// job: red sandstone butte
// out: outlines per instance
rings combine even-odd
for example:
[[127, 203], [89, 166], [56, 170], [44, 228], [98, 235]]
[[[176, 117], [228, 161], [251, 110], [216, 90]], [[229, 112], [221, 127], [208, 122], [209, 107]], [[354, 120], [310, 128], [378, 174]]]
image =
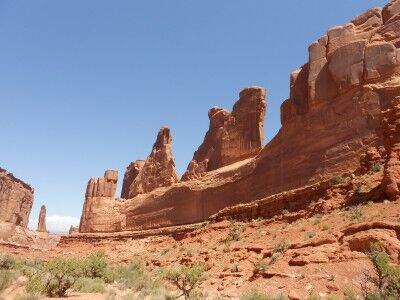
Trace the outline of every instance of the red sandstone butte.
[[[283, 192], [324, 182], [337, 175], [355, 172], [360, 169], [360, 164], [374, 148], [384, 163], [384, 175], [381, 187], [388, 198], [395, 199], [400, 196], [400, 148], [399, 143], [400, 113], [400, 79], [399, 74], [400, 62], [400, 1], [395, 0], [383, 8], [372, 8], [344, 25], [331, 28], [326, 34], [309, 46], [309, 60], [299, 69], [291, 73], [290, 81], [290, 97], [281, 104], [281, 128], [275, 137], [263, 147], [263, 122], [265, 106], [265, 89], [254, 87], [243, 90], [231, 113], [221, 107], [209, 110], [210, 126], [203, 143], [195, 153], [181, 182], [166, 186], [131, 194], [132, 198], [106, 204], [102, 209], [101, 202], [95, 212], [86, 209], [86, 218], [102, 224], [119, 222], [116, 226], [97, 226], [96, 231], [136, 230], [200, 222], [227, 207], [264, 199]], [[297, 198], [293, 197], [287, 204], [296, 207]], [[283, 203], [274, 203], [271, 212], [281, 207]], [[361, 168], [369, 167], [364, 163]]]
[[32, 206], [33, 202], [33, 195], [34, 191], [32, 187], [5, 170], [0, 168], [0, 221], [12, 223], [18, 226], [27, 227], [28, 221]]

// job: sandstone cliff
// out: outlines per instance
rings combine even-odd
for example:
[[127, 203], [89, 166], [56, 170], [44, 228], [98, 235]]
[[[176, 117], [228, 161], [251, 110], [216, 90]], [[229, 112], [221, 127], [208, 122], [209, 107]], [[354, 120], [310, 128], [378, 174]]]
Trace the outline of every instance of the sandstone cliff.
[[[223, 109], [215, 108], [210, 110], [210, 128], [202, 144], [197, 151], [184, 176], [184, 181], [143, 193], [114, 205], [114, 213], [121, 219], [121, 230], [134, 230], [199, 222], [226, 207], [265, 198], [275, 194], [328, 180], [334, 176], [359, 171], [367, 166], [359, 164], [372, 148], [385, 162], [385, 175], [381, 189], [391, 198], [398, 198], [400, 187], [400, 164], [398, 150], [399, 115], [400, 77], [399, 73], [400, 21], [400, 1], [393, 1], [382, 9], [374, 8], [360, 15], [347, 24], [329, 29], [327, 34], [310, 45], [308, 62], [290, 75], [290, 98], [281, 104], [281, 130], [262, 150], [262, 121], [265, 92], [260, 88], [245, 89], [240, 95], [240, 99], [231, 113]], [[97, 215], [99, 220], [107, 215]], [[249, 95], [252, 100], [247, 102]], [[297, 201], [295, 197], [290, 201]]]
[[129, 179], [123, 183], [124, 187], [128, 186], [128, 181], [133, 180], [129, 187], [129, 193], [125, 194], [126, 198], [132, 198], [139, 194], [147, 193], [159, 187], [164, 187], [169, 186], [179, 181], [179, 178], [175, 166], [175, 160], [172, 151], [172, 137], [169, 128], [163, 127], [159, 130], [157, 137], [150, 154], [144, 162], [138, 161], [132, 164], [128, 168], [124, 178]]
[[0, 168], [0, 221], [9, 222], [19, 226], [27, 227], [28, 221], [32, 206], [33, 202], [33, 195], [34, 191], [32, 187], [19, 179], [15, 177], [10, 173], [5, 170]]
[[256, 87], [248, 87], [240, 92], [239, 99], [235, 104], [231, 113], [222, 108], [216, 107], [211, 108], [208, 113], [210, 121], [209, 129], [205, 137], [203, 142], [195, 153], [192, 160], [189, 164], [186, 173], [181, 177], [184, 181], [204, 176], [205, 173], [217, 169], [221, 167], [256, 155], [262, 148], [264, 140], [264, 121], [266, 106], [266, 92], [264, 88]]
[[117, 209], [113, 206], [117, 204], [114, 197], [117, 186], [118, 172], [113, 170], [106, 170], [103, 177], [95, 178], [91, 178], [88, 183], [87, 186], [86, 194], [79, 228], [80, 232], [109, 231], [117, 231], [121, 230], [121, 223], [119, 219]]

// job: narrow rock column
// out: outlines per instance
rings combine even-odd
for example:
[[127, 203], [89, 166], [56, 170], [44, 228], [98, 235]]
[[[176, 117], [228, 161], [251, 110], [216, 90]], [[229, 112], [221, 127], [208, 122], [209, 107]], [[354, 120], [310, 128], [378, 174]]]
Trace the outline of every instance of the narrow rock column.
[[46, 209], [45, 205], [42, 205], [41, 208], [39, 216], [37, 231], [40, 232], [47, 232], [46, 225]]

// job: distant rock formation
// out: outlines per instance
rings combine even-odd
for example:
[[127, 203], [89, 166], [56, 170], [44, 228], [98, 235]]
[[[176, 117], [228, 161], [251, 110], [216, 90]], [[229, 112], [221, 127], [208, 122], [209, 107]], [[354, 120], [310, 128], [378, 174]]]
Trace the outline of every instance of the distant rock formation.
[[172, 151], [172, 137], [169, 128], [162, 127], [159, 131], [151, 152], [145, 161], [138, 160], [130, 164], [125, 172], [121, 198], [132, 198], [139, 194], [147, 193], [159, 187], [164, 187], [169, 186], [179, 181], [179, 177], [176, 171], [175, 160]]
[[[161, 169], [150, 168], [151, 172], [143, 172], [145, 166], [139, 171], [134, 180], [131, 198], [103, 208], [103, 214], [92, 214], [93, 222], [120, 220], [119, 230], [138, 230], [191, 223], [203, 221], [226, 207], [262, 199], [277, 199], [274, 195], [291, 190], [328, 181], [335, 176], [362, 170], [367, 173], [375, 163], [384, 164], [383, 181], [376, 192], [393, 199], [400, 199], [400, 4], [400, 0], [391, 2], [383, 8], [373, 8], [355, 18], [349, 23], [328, 30], [327, 34], [310, 45], [308, 62], [290, 75], [290, 97], [281, 104], [281, 120], [282, 126], [276, 136], [262, 148], [263, 117], [265, 108], [265, 89], [255, 87], [245, 89], [241, 94], [231, 113], [221, 108], [210, 109], [210, 126], [203, 143], [196, 152], [181, 182], [157, 189], [136, 187], [135, 181], [145, 182], [147, 173], [155, 181]], [[268, 202], [262, 209], [268, 209], [269, 204], [271, 212], [279, 210], [283, 203]], [[294, 197], [285, 203], [285, 207], [296, 209], [298, 198]], [[114, 231], [118, 229], [104, 226], [105, 230]]]
[[32, 187], [5, 170], [0, 168], [0, 221], [9, 222], [14, 224], [18, 226], [27, 227], [28, 221], [32, 206], [33, 202], [33, 195], [34, 191]]
[[46, 209], [45, 205], [42, 205], [40, 211], [38, 222], [37, 232], [47, 232], [46, 221]]
[[116, 212], [114, 205], [118, 204], [114, 197], [116, 192], [118, 176], [118, 172], [114, 170], [106, 170], [104, 176], [99, 178], [91, 178], [87, 185], [86, 194], [79, 228], [80, 232], [113, 231], [119, 231], [121, 228], [121, 221]]
[[69, 228], [69, 233], [70, 235], [76, 233], [80, 232], [79, 231], [79, 227], [71, 225], [70, 230]]
[[182, 177], [182, 181], [198, 178], [204, 176], [206, 172], [213, 171], [223, 166], [257, 155], [262, 148], [264, 140], [264, 120], [266, 108], [266, 89], [259, 87], [248, 87], [240, 92], [239, 99], [235, 104], [231, 113], [222, 108], [216, 107], [211, 108], [208, 114], [210, 121], [209, 129], [205, 137], [203, 142], [195, 153], [192, 160], [189, 164], [186, 172]]

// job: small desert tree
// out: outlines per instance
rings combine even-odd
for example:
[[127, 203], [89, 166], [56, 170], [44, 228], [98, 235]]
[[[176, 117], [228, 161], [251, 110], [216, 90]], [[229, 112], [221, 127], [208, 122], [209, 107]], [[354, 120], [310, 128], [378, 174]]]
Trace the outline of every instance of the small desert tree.
[[29, 276], [29, 279], [26, 287], [28, 292], [45, 294], [49, 297], [64, 297], [66, 293], [84, 273], [84, 268], [85, 266], [83, 260], [74, 258], [68, 258], [58, 257], [44, 263], [39, 268], [34, 270]]
[[170, 268], [165, 271], [164, 277], [174, 285], [180, 290], [182, 294], [177, 297], [183, 296], [186, 300], [190, 298], [191, 293], [195, 292], [195, 289], [207, 278], [207, 274], [204, 266], [199, 264], [194, 265], [189, 267], [180, 265], [178, 266], [174, 266]]

